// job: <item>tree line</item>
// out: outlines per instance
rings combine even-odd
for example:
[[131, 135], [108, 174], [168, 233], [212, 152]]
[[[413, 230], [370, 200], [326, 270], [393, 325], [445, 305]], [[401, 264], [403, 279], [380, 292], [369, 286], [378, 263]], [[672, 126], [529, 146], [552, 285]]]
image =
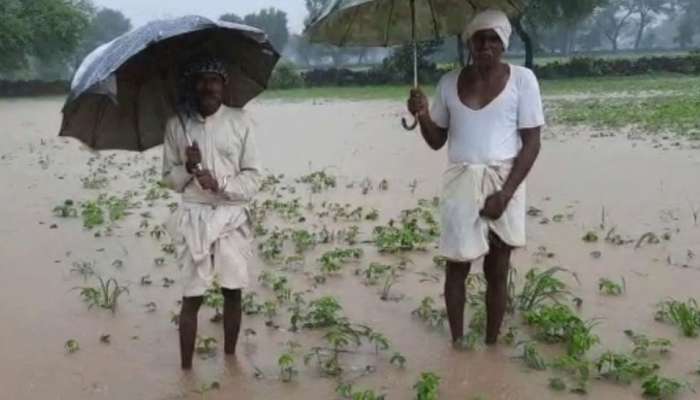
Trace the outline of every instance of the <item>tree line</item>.
[[[512, 54], [524, 54], [527, 65], [533, 65], [535, 54], [555, 54], [565, 56], [578, 53], [632, 51], [659, 49], [691, 49], [700, 42], [700, 0], [527, 0], [524, 12], [512, 20], [516, 36], [510, 50]], [[0, 78], [15, 79], [38, 77], [44, 79], [64, 79], [70, 76], [84, 56], [96, 47], [131, 29], [133, 24], [118, 10], [95, 7], [91, 0], [0, 0], [0, 74]], [[267, 32], [273, 45], [290, 60], [303, 67], [338, 66], [350, 64], [368, 65], [380, 63], [393, 53], [403, 54], [407, 49], [343, 48], [309, 43], [301, 34], [289, 32], [287, 13], [276, 8], [264, 8], [255, 13], [241, 16], [231, 13], [220, 15], [221, 20], [259, 27]], [[454, 37], [441, 41], [426, 43], [421, 46], [422, 54], [435, 60], [445, 61], [464, 60], [460, 38]], [[306, 0], [306, 25], [332, 0]]]

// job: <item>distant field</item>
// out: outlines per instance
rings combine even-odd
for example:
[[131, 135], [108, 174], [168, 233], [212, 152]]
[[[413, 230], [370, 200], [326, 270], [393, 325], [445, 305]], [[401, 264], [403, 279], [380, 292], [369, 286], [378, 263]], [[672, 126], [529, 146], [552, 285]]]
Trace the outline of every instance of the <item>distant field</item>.
[[[570, 124], [581, 124], [606, 127], [616, 127], [636, 125], [649, 132], [672, 132], [682, 135], [700, 139], [700, 77], [694, 76], [665, 74], [627, 77], [595, 78], [582, 78], [559, 80], [547, 80], [542, 82], [542, 91], [552, 111], [551, 119], [557, 123]], [[289, 101], [302, 101], [320, 99], [358, 101], [369, 100], [388, 100], [403, 102], [408, 96], [409, 86], [379, 86], [375, 87], [331, 87], [270, 91], [261, 96], [265, 99]], [[423, 89], [431, 96], [435, 89], [431, 86]], [[568, 99], [567, 96], [584, 95], [582, 99]]]

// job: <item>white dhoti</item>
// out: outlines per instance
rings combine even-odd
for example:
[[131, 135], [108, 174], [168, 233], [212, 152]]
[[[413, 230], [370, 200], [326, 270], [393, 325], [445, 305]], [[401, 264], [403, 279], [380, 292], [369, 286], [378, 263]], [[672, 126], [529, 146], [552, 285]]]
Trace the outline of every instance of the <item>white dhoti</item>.
[[229, 289], [243, 289], [249, 284], [248, 271], [248, 263], [252, 253], [252, 237], [247, 215], [244, 207], [227, 205], [215, 206], [204, 204], [183, 203], [169, 221], [168, 229], [175, 242], [178, 256], [178, 264], [181, 269], [184, 297], [202, 296], [215, 282], [221, 287]]
[[526, 214], [525, 205], [525, 183], [523, 182], [514, 194], [501, 218], [493, 221], [479, 216], [489, 195], [501, 189], [513, 165], [509, 163], [496, 163], [491, 165], [452, 164], [444, 174], [441, 207], [441, 228], [440, 251], [443, 256], [452, 261], [465, 262], [476, 260], [489, 252], [489, 231], [493, 232], [505, 243], [514, 247], [522, 247], [526, 244], [525, 225]]

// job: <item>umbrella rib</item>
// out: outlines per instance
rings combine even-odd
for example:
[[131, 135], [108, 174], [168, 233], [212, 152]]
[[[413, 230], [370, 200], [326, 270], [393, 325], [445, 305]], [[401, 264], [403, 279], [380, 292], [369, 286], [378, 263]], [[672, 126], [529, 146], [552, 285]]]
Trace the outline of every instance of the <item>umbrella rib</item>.
[[342, 37], [339, 43], [339, 46], [343, 46], [346, 41], [351, 29], [352, 29], [354, 23], [358, 13], [359, 7], [358, 7], [353, 10], [353, 14], [351, 19], [347, 27], [346, 31]]
[[386, 26], [385, 33], [384, 47], [388, 47], [389, 39], [389, 33], [390, 27], [392, 20], [395, 7], [395, 1], [397, 0], [392, 0], [391, 3], [389, 15]]
[[433, 21], [433, 25], [435, 33], [435, 39], [438, 40], [440, 39], [439, 29], [434, 7], [432, 0], [428, 0], [428, 2], [431, 12], [431, 16]]
[[508, 3], [513, 7], [515, 11], [522, 12], [521, 7], [520, 5], [516, 5], [513, 1], [514, 0], [508, 0]]

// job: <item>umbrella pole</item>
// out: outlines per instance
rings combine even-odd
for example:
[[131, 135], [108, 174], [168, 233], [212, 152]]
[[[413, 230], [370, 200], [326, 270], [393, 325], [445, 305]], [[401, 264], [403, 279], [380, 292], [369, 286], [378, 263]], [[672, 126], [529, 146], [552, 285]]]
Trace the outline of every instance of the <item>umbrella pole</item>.
[[[414, 89], [418, 89], [418, 53], [416, 37], [416, 19], [415, 0], [410, 0], [412, 32], [413, 58], [413, 85]], [[405, 118], [402, 118], [402, 124], [404, 128], [409, 131], [415, 130], [418, 124], [418, 120], [414, 118], [414, 122], [410, 125], [406, 122]]]

